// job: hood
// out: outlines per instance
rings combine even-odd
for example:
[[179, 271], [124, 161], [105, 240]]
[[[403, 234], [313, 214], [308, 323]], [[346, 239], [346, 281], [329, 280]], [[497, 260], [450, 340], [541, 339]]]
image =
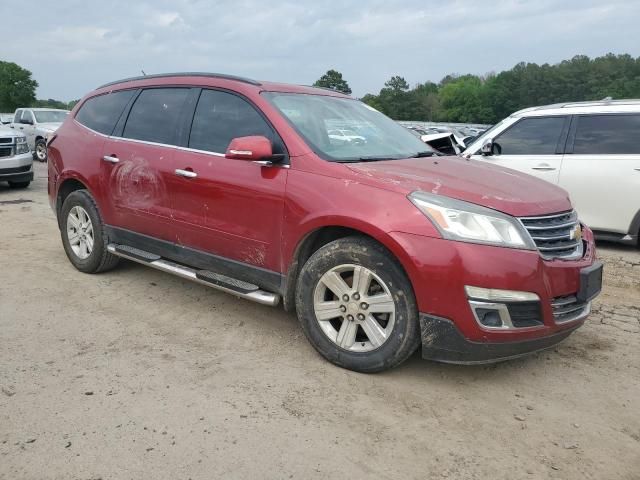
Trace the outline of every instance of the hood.
[[571, 205], [567, 192], [552, 184], [523, 173], [508, 169], [458, 157], [433, 157], [401, 160], [346, 164], [348, 168], [357, 174], [363, 183], [372, 184], [384, 188], [398, 190], [405, 194], [418, 190], [466, 201], [500, 211], [515, 216], [528, 216], [549, 214], [570, 210]]
[[54, 131], [58, 129], [61, 126], [62, 122], [47, 122], [43, 123], [40, 123], [37, 125], [38, 129], [43, 130], [47, 130]]

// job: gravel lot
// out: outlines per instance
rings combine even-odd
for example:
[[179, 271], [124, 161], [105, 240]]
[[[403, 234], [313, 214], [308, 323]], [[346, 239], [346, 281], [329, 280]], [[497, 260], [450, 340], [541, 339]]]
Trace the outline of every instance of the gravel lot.
[[0, 479], [66, 479], [357, 478], [422, 479], [426, 478], [489, 479], [549, 478], [570, 479], [639, 479], [640, 467], [640, 250], [602, 244], [599, 251], [606, 264], [605, 288], [588, 323], [555, 349], [523, 359], [490, 366], [460, 367], [422, 361], [418, 355], [396, 370], [376, 375], [362, 375], [336, 368], [324, 361], [306, 341], [293, 315], [255, 304], [129, 262], [111, 272], [95, 276], [78, 273], [66, 259], [46, 194], [46, 166], [37, 164], [37, 180], [24, 192], [0, 188]]

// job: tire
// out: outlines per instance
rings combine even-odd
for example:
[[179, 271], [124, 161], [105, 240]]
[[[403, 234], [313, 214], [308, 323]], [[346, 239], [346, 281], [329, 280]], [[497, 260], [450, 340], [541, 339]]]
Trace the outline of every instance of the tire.
[[34, 151], [33, 156], [34, 160], [42, 162], [46, 162], [48, 157], [46, 142], [44, 139], [38, 139], [35, 143]]
[[20, 189], [27, 188], [30, 184], [32, 182], [28, 181], [22, 181], [18, 182], [8, 181], [10, 188], [16, 189]]
[[[61, 209], [60, 226], [62, 242], [67, 256], [76, 269], [85, 273], [97, 273], [109, 270], [116, 266], [119, 259], [107, 251], [108, 240], [104, 232], [104, 225], [95, 202], [89, 193], [85, 190], [78, 190], [71, 193], [65, 200]], [[91, 237], [92, 243], [90, 251], [82, 246], [83, 242], [76, 237], [74, 233], [85, 238]], [[87, 225], [86, 218], [90, 227], [82, 228], [77, 225]], [[88, 239], [83, 244], [88, 245]]]
[[[354, 371], [366, 373], [378, 372], [398, 366], [414, 353], [420, 342], [420, 334], [417, 305], [411, 284], [399, 263], [383, 246], [365, 237], [352, 236], [333, 241], [316, 251], [303, 266], [296, 284], [296, 305], [298, 317], [306, 337], [320, 354], [335, 365]], [[354, 278], [362, 279], [369, 278], [369, 281], [356, 282], [366, 286], [359, 288], [353, 282]], [[336, 274], [343, 280], [336, 282]]]

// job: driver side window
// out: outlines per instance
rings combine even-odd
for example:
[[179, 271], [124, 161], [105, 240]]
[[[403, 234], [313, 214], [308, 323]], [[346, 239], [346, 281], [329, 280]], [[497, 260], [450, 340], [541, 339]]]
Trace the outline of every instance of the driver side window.
[[273, 130], [253, 106], [239, 96], [225, 92], [213, 90], [203, 90], [199, 99], [194, 116], [188, 145], [190, 148], [224, 154], [231, 140], [238, 137], [251, 136], [263, 136], [274, 142], [274, 153], [280, 153]]
[[494, 147], [496, 152], [502, 155], [551, 155], [555, 154], [565, 121], [565, 117], [545, 117], [543, 118], [526, 118], [521, 120], [493, 140]]

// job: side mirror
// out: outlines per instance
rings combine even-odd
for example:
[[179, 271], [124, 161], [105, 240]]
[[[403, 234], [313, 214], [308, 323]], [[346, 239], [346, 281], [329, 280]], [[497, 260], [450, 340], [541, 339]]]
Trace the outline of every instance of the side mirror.
[[489, 156], [493, 154], [493, 144], [492, 140], [487, 140], [486, 142], [482, 144], [482, 146], [480, 150], [481, 155]]
[[225, 158], [232, 159], [255, 161], [266, 160], [271, 160], [273, 156], [273, 151], [271, 141], [263, 136], [246, 136], [232, 139], [225, 153]]

